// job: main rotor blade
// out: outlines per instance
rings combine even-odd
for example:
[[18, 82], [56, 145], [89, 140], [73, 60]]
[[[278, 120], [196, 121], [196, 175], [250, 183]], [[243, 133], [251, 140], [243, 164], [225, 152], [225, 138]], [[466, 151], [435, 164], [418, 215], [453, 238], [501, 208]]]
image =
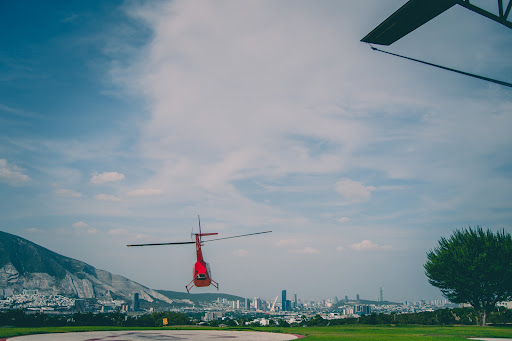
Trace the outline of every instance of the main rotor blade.
[[208, 242], [220, 240], [235, 238], [247, 236], [262, 234], [269, 233], [273, 231], [263, 231], [265, 232], [260, 232], [247, 234], [234, 236], [221, 238], [214, 239], [208, 240], [203, 241], [203, 243]]
[[159, 243], [141, 244], [135, 244], [127, 245], [128, 247], [145, 246], [152, 246], [169, 245], [174, 245], [191, 244], [195, 244], [195, 242], [191, 241], [189, 242], [179, 242], [163, 243]]

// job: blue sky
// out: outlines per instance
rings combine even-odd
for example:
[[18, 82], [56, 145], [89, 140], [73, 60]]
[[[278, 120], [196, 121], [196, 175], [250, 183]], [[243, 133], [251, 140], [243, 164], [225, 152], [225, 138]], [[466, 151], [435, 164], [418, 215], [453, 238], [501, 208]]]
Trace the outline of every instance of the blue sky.
[[[374, 52], [359, 40], [406, 1], [399, 0], [358, 2], [347, 1], [169, 2], [106, 1], [25, 3], [6, 0], [0, 4], [0, 133], [0, 229], [26, 238], [65, 255], [130, 278], [153, 288], [181, 291], [189, 279], [195, 252], [188, 247], [139, 249], [125, 248], [130, 243], [188, 240], [200, 213], [204, 230], [227, 236], [272, 229], [273, 234], [207, 244], [205, 255], [223, 292], [245, 296], [276, 297], [283, 288], [305, 299], [340, 296], [376, 298], [382, 285], [386, 298], [399, 301], [441, 297], [439, 291], [429, 285], [423, 273], [426, 252], [457, 227], [479, 225], [511, 232], [512, 174], [512, 95], [511, 89]], [[512, 35], [510, 29], [456, 6], [386, 50], [510, 82], [512, 78]]]

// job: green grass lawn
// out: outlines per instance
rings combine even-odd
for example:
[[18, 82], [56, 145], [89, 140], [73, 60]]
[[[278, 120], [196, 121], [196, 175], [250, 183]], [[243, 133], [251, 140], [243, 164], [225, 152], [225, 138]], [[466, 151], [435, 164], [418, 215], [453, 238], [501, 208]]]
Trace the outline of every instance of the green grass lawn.
[[[345, 326], [325, 327], [304, 327], [284, 328], [274, 327], [242, 328], [218, 328], [224, 330], [244, 330], [265, 331], [306, 335], [305, 341], [330, 340], [391, 340], [395, 341], [406, 340], [464, 340], [470, 337], [512, 338], [512, 327], [493, 327], [459, 326], [398, 326], [380, 325], [376, 326], [362, 325], [343, 325]], [[159, 328], [87, 327], [50, 327], [46, 328], [0, 328], [0, 338], [31, 334], [65, 332], [89, 331], [112, 330], [154, 330]], [[169, 327], [166, 329], [207, 329], [203, 327], [195, 327], [188, 326], [184, 327]]]
[[327, 340], [427, 340], [464, 340], [470, 337], [489, 337], [512, 338], [512, 328], [500, 327], [492, 327], [444, 326], [394, 326], [344, 325], [345, 326], [327, 327], [289, 328], [283, 328], [279, 331], [288, 333], [307, 335], [306, 341]]

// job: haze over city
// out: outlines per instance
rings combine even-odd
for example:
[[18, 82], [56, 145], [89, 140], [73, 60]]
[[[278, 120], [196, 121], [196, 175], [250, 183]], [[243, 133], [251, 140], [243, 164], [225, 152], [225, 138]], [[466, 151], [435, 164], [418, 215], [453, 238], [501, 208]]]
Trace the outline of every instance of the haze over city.
[[[448, 237], [455, 228], [479, 225], [512, 232], [512, 199], [512, 91], [508, 88], [378, 53], [359, 40], [403, 4], [406, 0], [366, 1], [225, 1], [207, 2], [171, 1], [1, 2], [0, 11], [0, 121], [0, 230], [21, 236], [61, 254], [126, 277], [152, 288], [183, 291], [190, 278], [196, 254], [192, 245], [128, 249], [125, 244], [188, 241], [200, 214], [203, 232], [219, 232], [219, 237], [273, 230], [271, 234], [207, 243], [203, 251], [222, 292], [248, 297], [275, 298], [285, 289], [303, 299], [350, 296], [376, 300], [383, 286], [385, 301], [441, 299], [440, 291], [429, 284], [423, 270], [426, 254], [442, 236]], [[512, 36], [508, 28], [456, 6], [385, 50], [506, 81], [512, 81]], [[209, 287], [194, 292], [213, 292]]]

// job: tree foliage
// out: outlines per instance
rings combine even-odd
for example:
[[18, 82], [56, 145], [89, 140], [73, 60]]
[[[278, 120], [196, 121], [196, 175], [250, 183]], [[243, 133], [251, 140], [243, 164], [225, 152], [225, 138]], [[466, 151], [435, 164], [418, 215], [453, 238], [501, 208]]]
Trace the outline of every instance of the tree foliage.
[[446, 298], [455, 303], [469, 303], [480, 315], [480, 324], [485, 325], [487, 316], [494, 308], [498, 302], [509, 300], [512, 296], [512, 236], [503, 230], [495, 234], [490, 230], [485, 231], [480, 227], [473, 229], [469, 227], [455, 230], [449, 239], [442, 237], [437, 247], [427, 253], [427, 261], [424, 266], [426, 275], [432, 285], [438, 287]]

